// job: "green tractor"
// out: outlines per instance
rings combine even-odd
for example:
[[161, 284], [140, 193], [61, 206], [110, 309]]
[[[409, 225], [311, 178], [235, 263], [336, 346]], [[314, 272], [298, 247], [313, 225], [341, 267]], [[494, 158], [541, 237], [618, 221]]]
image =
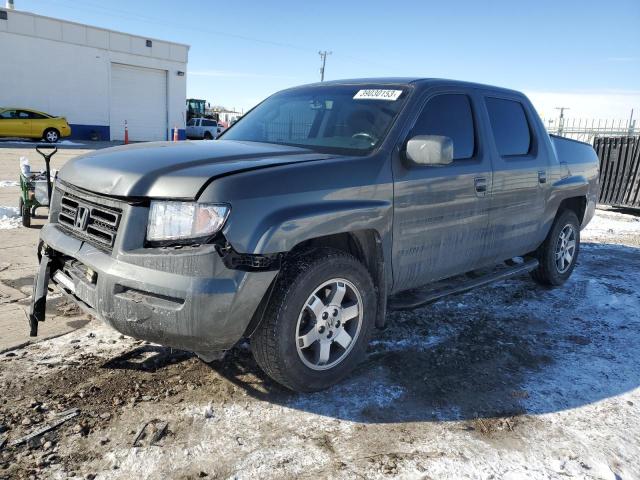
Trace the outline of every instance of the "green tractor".
[[206, 101], [198, 99], [186, 99], [187, 114], [186, 118], [187, 122], [193, 118], [201, 118], [205, 117], [206, 105]]

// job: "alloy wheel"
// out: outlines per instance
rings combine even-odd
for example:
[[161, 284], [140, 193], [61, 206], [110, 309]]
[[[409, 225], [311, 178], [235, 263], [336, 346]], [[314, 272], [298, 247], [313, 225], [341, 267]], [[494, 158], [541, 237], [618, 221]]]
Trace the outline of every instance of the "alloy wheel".
[[337, 278], [325, 282], [316, 288], [306, 301], [299, 315], [296, 328], [296, 348], [301, 361], [309, 368], [315, 370], [327, 370], [334, 367], [346, 358], [355, 344], [362, 326], [363, 308], [362, 297], [354, 284], [345, 279]]
[[556, 267], [559, 273], [564, 273], [571, 267], [576, 251], [576, 233], [574, 227], [568, 223], [562, 230], [557, 241], [555, 251], [555, 259]]

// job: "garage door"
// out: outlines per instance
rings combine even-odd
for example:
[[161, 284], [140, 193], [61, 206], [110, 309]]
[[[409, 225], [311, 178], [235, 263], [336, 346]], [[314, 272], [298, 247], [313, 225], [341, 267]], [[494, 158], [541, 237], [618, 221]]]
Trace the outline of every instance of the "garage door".
[[167, 86], [166, 71], [131, 66], [113, 63], [111, 69], [111, 88], [110, 131], [112, 140], [124, 140], [124, 122], [127, 121], [129, 136], [130, 141], [140, 141], [166, 140], [167, 130]]

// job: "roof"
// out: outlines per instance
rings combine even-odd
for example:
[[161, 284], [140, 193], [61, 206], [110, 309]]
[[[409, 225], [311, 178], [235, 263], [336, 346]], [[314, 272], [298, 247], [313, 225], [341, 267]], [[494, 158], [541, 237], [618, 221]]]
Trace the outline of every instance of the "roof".
[[55, 117], [55, 116], [46, 112], [40, 111], [35, 109], [22, 107], [10, 106], [4, 107], [0, 106], [0, 110], [4, 111], [7, 110], [17, 110], [35, 113], [42, 114], [51, 117]]
[[484, 84], [464, 81], [438, 78], [412, 77], [373, 77], [371, 78], [361, 78], [333, 80], [303, 85], [301, 87], [305, 87], [331, 85], [351, 85], [366, 84], [389, 85], [409, 85], [413, 84], [427, 86], [449, 85], [447, 86], [456, 85], [466, 88], [479, 89], [488, 89], [511, 93], [520, 93], [512, 89]]
[[126, 32], [104, 28], [92, 25], [80, 23], [58, 18], [41, 15], [22, 10], [12, 9], [7, 9], [0, 6], [0, 10], [4, 10], [9, 14], [16, 14], [27, 15], [44, 19], [51, 20], [84, 27], [88, 27], [102, 31], [135, 37], [155, 41], [168, 43], [183, 46], [189, 49], [191, 45], [156, 38], [133, 34]]

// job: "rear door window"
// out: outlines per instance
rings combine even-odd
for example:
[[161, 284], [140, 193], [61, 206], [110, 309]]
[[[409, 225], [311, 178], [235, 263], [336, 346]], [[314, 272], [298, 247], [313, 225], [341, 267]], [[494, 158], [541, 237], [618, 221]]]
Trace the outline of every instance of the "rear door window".
[[475, 147], [475, 141], [474, 124], [470, 101], [468, 96], [463, 94], [440, 94], [429, 100], [419, 117], [412, 131], [411, 137], [418, 135], [438, 135], [450, 137], [453, 142], [454, 160], [467, 159], [474, 155]]
[[529, 126], [523, 105], [518, 101], [488, 97], [485, 100], [494, 138], [498, 152], [502, 156], [519, 156], [528, 154], [531, 146], [531, 136]]

